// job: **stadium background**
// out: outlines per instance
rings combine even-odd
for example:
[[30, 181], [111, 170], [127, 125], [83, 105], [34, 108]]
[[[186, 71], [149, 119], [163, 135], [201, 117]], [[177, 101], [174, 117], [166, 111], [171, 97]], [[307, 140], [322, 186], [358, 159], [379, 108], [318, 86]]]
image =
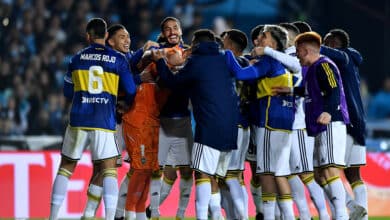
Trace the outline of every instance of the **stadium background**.
[[[314, 0], [115, 0], [0, 0], [0, 218], [11, 217], [38, 217], [47, 216], [50, 188], [53, 176], [57, 168], [58, 152], [67, 120], [67, 111], [62, 93], [62, 80], [70, 57], [77, 51], [86, 45], [84, 35], [86, 22], [93, 17], [104, 17], [108, 24], [121, 23], [125, 25], [131, 36], [133, 50], [140, 47], [148, 39], [154, 40], [159, 32], [159, 24], [165, 16], [177, 16], [182, 24], [185, 42], [190, 42], [192, 32], [199, 28], [212, 28], [218, 33], [227, 28], [238, 28], [249, 34], [251, 28], [258, 24], [274, 23], [299, 20], [307, 21], [313, 29], [323, 35], [333, 28], [343, 28], [350, 34], [352, 46], [360, 51], [365, 59], [360, 69], [362, 80], [362, 89], [363, 99], [368, 111], [368, 157], [369, 164], [364, 170], [364, 178], [368, 181], [370, 196], [370, 210], [372, 215], [390, 216], [390, 211], [384, 207], [390, 207], [390, 156], [389, 152], [390, 120], [390, 72], [388, 65], [390, 58], [390, 0], [330, 0], [326, 1]], [[85, 200], [85, 190], [90, 170], [90, 164], [86, 162], [77, 172], [73, 178], [76, 182], [69, 195], [70, 213], [77, 213], [83, 207]]]

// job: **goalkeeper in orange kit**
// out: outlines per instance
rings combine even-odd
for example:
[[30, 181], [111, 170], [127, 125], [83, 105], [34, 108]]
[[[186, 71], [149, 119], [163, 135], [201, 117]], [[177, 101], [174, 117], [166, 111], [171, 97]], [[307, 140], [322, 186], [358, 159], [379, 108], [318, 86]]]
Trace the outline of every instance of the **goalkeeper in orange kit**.
[[[123, 131], [126, 147], [130, 160], [131, 168], [129, 172], [130, 176], [126, 201], [125, 216], [126, 219], [146, 219], [145, 210], [145, 205], [149, 192], [152, 172], [159, 170], [158, 155], [158, 144], [160, 123], [159, 118], [160, 110], [167, 98], [169, 93], [167, 89], [161, 89], [154, 80], [150, 80], [151, 81], [142, 83], [138, 86], [135, 98], [133, 103], [129, 110], [123, 114], [122, 118], [123, 122]], [[163, 49], [167, 61], [172, 67], [180, 65], [184, 62], [182, 55], [182, 48], [167, 48]], [[151, 62], [142, 72], [151, 79], [154, 79], [157, 74], [155, 64]], [[143, 62], [138, 67], [142, 67]]]

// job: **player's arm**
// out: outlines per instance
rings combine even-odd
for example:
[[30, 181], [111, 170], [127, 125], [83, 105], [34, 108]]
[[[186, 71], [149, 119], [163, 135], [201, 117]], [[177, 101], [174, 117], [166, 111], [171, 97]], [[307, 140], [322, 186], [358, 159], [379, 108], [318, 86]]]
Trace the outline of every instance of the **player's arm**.
[[332, 112], [336, 111], [340, 104], [340, 91], [338, 83], [336, 80], [336, 74], [338, 74], [338, 70], [332, 65], [328, 63], [322, 63], [317, 70], [316, 75], [317, 73], [318, 82], [324, 101], [324, 112], [332, 113]]
[[136, 85], [140, 85], [143, 81], [141, 77], [141, 74], [133, 74], [132, 73], [134, 82]]
[[242, 68], [239, 64], [230, 50], [226, 50], [226, 51], [225, 55], [227, 64], [232, 74], [239, 80], [250, 80], [264, 77], [270, 68], [271, 68], [269, 62], [268, 62], [264, 59], [262, 59], [258, 61], [253, 65], [251, 65], [247, 67]]
[[68, 67], [68, 71], [64, 77], [64, 81], [63, 92], [64, 96], [68, 99], [71, 100], [73, 99], [74, 91], [74, 84], [72, 80], [72, 75], [71, 70], [72, 72], [71, 63], [69, 63]]
[[328, 57], [335, 62], [339, 64], [346, 65], [347, 65], [349, 61], [349, 57], [348, 56], [344, 51], [337, 49], [329, 47], [322, 45], [320, 51], [320, 53]]
[[137, 68], [137, 65], [141, 60], [143, 58], [144, 52], [152, 48], [158, 48], [159, 46], [159, 44], [157, 42], [151, 41], [150, 40], [146, 42], [143, 47], [138, 49], [137, 51], [132, 54], [132, 58], [129, 60], [131, 69], [133, 72], [137, 73], [141, 71], [142, 71]]
[[136, 64], [136, 67], [139, 72], [143, 71], [152, 61], [151, 56], [151, 50], [158, 49], [160, 48], [160, 45], [157, 43], [153, 41], [147, 41], [143, 47], [142, 50], [143, 51], [142, 55], [140, 59]]
[[63, 93], [66, 98], [71, 100], [73, 99], [74, 91], [74, 85], [72, 81], [70, 80], [72, 79], [67, 78], [67, 76], [64, 77], [64, 82]]
[[137, 65], [142, 58], [143, 52], [144, 54], [143, 48], [140, 48], [129, 56], [128, 57], [130, 67], [132, 72], [135, 73], [139, 72], [137, 66]]
[[345, 50], [349, 51], [347, 53], [351, 56], [353, 61], [356, 66], [360, 66], [363, 61], [363, 58], [359, 51], [358, 51], [355, 49], [350, 47]]
[[303, 97], [305, 96], [305, 87], [303, 86], [292, 87], [284, 86], [276, 86], [272, 87], [272, 93], [274, 96], [279, 95], [291, 95]]
[[140, 50], [137, 50], [135, 53], [129, 52], [125, 54], [125, 56], [127, 60], [129, 65], [130, 65], [130, 69], [133, 74], [133, 79], [136, 85], [138, 85], [142, 83], [142, 81], [138, 70], [136, 66], [137, 63], [134, 63], [139, 61], [140, 57], [142, 57], [142, 55], [143, 51], [141, 49], [141, 51], [142, 53], [139, 52]]
[[294, 73], [300, 73], [302, 68], [297, 58], [288, 54], [275, 50], [272, 48], [265, 46], [267, 47], [257, 47], [253, 49], [254, 53], [258, 56], [265, 55], [267, 55], [279, 61], [280, 62], [290, 70]]
[[118, 59], [119, 63], [118, 64], [119, 84], [120, 89], [125, 92], [125, 101], [129, 104], [131, 103], [134, 97], [136, 90], [136, 86], [134, 82], [133, 75], [125, 58], [120, 56]]
[[193, 71], [191, 71], [192, 62], [191, 58], [188, 58], [187, 61], [183, 67], [175, 74], [170, 70], [164, 58], [159, 58], [156, 63], [157, 65], [157, 70], [161, 80], [162, 80], [167, 87], [172, 88], [178, 86], [178, 84], [182, 84], [187, 82], [193, 80]]

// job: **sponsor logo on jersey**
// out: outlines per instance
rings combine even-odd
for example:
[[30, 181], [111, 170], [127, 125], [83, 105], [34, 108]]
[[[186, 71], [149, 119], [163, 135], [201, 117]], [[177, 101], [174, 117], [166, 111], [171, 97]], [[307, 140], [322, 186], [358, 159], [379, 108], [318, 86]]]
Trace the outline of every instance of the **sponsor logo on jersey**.
[[94, 103], [101, 104], [107, 104], [109, 103], [109, 99], [108, 98], [94, 97], [82, 97], [82, 103], [89, 104], [87, 103], [96, 104]]

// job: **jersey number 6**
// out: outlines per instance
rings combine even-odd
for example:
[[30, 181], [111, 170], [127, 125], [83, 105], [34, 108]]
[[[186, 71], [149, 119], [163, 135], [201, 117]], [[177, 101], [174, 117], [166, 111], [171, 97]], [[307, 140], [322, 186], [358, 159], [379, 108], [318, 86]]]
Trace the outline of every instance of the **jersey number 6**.
[[98, 94], [102, 92], [103, 90], [103, 81], [102, 77], [104, 73], [103, 68], [100, 66], [92, 66], [89, 68], [88, 87], [88, 92], [92, 94]]

